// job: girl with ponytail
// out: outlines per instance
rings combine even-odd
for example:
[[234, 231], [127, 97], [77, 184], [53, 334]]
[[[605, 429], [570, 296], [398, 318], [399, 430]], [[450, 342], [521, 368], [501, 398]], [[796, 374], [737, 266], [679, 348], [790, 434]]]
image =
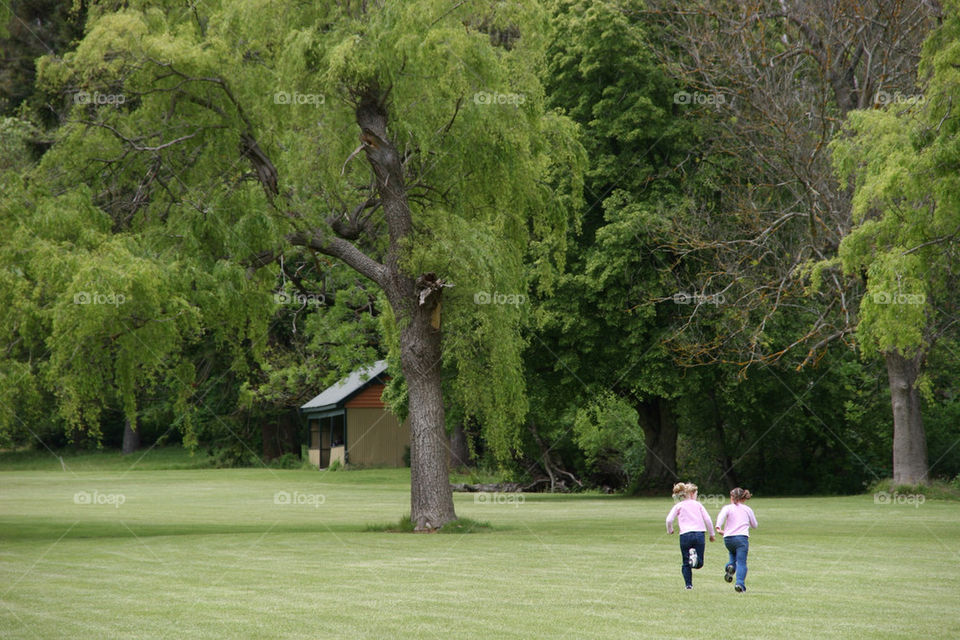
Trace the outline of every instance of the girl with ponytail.
[[717, 518], [716, 529], [724, 538], [724, 543], [729, 553], [729, 561], [725, 568], [724, 580], [731, 583], [736, 575], [735, 591], [742, 593], [746, 592], [745, 581], [747, 570], [747, 557], [749, 546], [749, 529], [758, 527], [755, 515], [752, 509], [744, 503], [751, 498], [751, 491], [737, 487], [730, 492], [731, 503], [723, 507]]

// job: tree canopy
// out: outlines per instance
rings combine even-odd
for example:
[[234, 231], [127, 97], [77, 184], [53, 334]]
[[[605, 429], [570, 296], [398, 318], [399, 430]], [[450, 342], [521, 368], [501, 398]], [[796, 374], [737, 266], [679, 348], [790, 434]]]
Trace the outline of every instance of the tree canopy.
[[166, 0], [78, 3], [50, 0], [38, 6], [13, 3], [0, 12], [0, 265], [0, 445], [5, 446], [115, 446], [128, 435], [214, 450], [222, 464], [261, 464], [286, 453], [298, 458], [305, 430], [296, 408], [348, 372], [386, 357], [391, 378], [385, 398], [411, 424], [412, 520], [423, 530], [455, 518], [448, 481], [448, 461], [472, 463], [532, 487], [658, 490], [689, 473], [719, 487], [749, 480], [785, 493], [854, 491], [887, 475], [907, 484], [957, 475], [957, 263], [957, 34], [960, 6], [909, 0], [751, 3], [599, 0], [324, 2], [221, 0], [193, 7]]

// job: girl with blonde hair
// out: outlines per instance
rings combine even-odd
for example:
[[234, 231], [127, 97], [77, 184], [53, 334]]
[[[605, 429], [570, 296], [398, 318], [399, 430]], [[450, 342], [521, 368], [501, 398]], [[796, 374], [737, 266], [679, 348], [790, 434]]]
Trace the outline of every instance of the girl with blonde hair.
[[702, 568], [703, 564], [705, 543], [705, 535], [709, 530], [709, 538], [711, 542], [715, 541], [711, 517], [705, 508], [697, 499], [698, 487], [691, 483], [676, 483], [673, 488], [673, 497], [677, 501], [666, 517], [666, 526], [668, 534], [674, 534], [673, 519], [678, 521], [680, 533], [679, 537], [682, 559], [681, 570], [687, 589], [692, 589], [692, 570]]

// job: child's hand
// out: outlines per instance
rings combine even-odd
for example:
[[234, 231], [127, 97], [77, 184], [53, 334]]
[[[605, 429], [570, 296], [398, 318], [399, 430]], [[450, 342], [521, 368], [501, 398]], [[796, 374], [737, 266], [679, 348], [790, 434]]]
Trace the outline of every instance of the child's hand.
[[723, 530], [718, 526], [716, 527], [716, 531], [722, 535], [723, 534]]
[[709, 539], [711, 543], [715, 541], [715, 536], [713, 535], [711, 535]]

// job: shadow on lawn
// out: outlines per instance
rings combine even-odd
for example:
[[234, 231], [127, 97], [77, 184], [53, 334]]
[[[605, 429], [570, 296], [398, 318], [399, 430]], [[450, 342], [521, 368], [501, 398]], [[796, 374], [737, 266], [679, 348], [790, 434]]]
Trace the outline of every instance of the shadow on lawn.
[[365, 530], [364, 525], [312, 523], [262, 523], [246, 525], [203, 523], [172, 523], [160, 524], [119, 521], [86, 521], [31, 518], [27, 520], [0, 518], [0, 540], [7, 541], [22, 540], [108, 538], [179, 536], [229, 535], [251, 533], [331, 533], [360, 532]]
[[410, 533], [422, 533], [463, 534], [489, 532], [493, 530], [492, 526], [488, 523], [476, 521], [469, 518], [459, 518], [439, 528], [430, 531], [416, 532], [412, 521], [409, 515], [404, 515], [398, 523], [376, 524], [368, 525], [361, 530], [367, 532]]

